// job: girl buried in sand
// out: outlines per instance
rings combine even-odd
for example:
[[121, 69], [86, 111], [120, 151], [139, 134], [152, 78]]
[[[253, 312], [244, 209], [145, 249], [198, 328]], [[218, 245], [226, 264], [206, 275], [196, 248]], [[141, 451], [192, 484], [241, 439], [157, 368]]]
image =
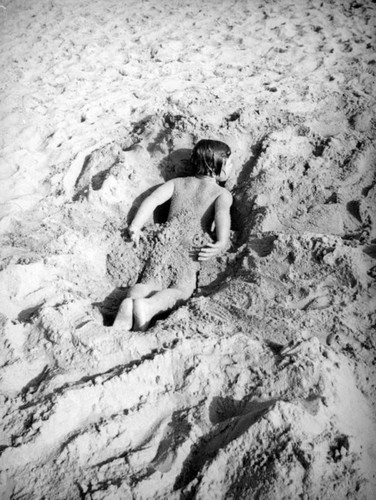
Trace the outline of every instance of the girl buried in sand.
[[[142, 202], [129, 228], [130, 237], [136, 245], [142, 236], [141, 229], [152, 214], [156, 207], [171, 199], [167, 224], [162, 229], [139, 283], [130, 288], [125, 299], [121, 305], [114, 323], [115, 327], [145, 331], [153, 317], [163, 312], [168, 311], [187, 300], [192, 294], [196, 286], [196, 278], [200, 265], [199, 261], [204, 261], [221, 253], [228, 245], [230, 233], [230, 209], [232, 202], [232, 195], [216, 183], [226, 181], [231, 168], [230, 149], [224, 142], [209, 140], [200, 140], [194, 148], [190, 159], [196, 176], [173, 179], [160, 186]], [[209, 236], [213, 221], [215, 222], [215, 243]]]

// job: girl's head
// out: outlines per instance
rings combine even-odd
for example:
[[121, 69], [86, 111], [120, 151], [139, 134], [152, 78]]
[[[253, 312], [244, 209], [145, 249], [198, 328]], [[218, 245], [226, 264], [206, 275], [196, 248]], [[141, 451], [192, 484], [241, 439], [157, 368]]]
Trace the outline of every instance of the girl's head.
[[231, 150], [229, 146], [221, 141], [211, 140], [200, 140], [194, 147], [191, 157], [191, 163], [193, 167], [195, 175], [207, 175], [213, 177], [220, 177], [223, 168], [226, 164], [231, 154]]

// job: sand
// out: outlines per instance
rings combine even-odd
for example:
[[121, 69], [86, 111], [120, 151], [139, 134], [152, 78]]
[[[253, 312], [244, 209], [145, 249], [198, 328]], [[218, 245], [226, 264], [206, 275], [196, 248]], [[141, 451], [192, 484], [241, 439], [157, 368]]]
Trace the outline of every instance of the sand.
[[[371, 1], [224, 1], [4, 0], [0, 4], [1, 252], [0, 293], [1, 355], [1, 499], [177, 499], [376, 498], [375, 305], [376, 301], [375, 64], [375, 4]], [[148, 332], [126, 332], [110, 326], [125, 291], [139, 279], [166, 211], [163, 207], [145, 229], [146, 239], [137, 250], [126, 237], [126, 227], [147, 192], [167, 179], [189, 173], [188, 161], [192, 145], [201, 137], [222, 140], [231, 146], [235, 167], [226, 185], [233, 195], [231, 249], [202, 267], [196, 293], [185, 305], [155, 323]]]

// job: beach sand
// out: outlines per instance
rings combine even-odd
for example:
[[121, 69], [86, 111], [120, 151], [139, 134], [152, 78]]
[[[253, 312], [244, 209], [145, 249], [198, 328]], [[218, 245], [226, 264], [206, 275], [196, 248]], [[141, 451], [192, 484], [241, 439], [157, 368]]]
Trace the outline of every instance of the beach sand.
[[[333, 1], [139, 0], [3, 0], [0, 5], [1, 253], [0, 289], [1, 361], [1, 499], [213, 499], [346, 498], [375, 499], [376, 493], [375, 305], [376, 301], [375, 46], [376, 4], [371, 1]], [[231, 146], [235, 166], [226, 186], [233, 193], [231, 250], [201, 268], [197, 291], [187, 304], [159, 320], [144, 334], [111, 327], [119, 303], [140, 276], [166, 212], [163, 208], [145, 229], [146, 241], [136, 250], [126, 236], [126, 228], [143, 198], [153, 187], [176, 176], [188, 174], [191, 147], [202, 137], [223, 140]]]

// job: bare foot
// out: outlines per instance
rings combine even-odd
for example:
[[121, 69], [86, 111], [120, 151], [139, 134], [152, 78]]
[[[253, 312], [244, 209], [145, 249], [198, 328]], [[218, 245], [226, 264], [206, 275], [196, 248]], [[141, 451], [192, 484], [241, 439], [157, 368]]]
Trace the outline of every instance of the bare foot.
[[151, 312], [146, 299], [142, 298], [134, 300], [133, 308], [134, 320], [134, 330], [139, 331], [143, 331], [143, 332], [147, 330], [149, 325], [152, 318]]
[[127, 331], [131, 330], [133, 322], [133, 300], [127, 297], [121, 304], [119, 309], [115, 320], [113, 326]]

